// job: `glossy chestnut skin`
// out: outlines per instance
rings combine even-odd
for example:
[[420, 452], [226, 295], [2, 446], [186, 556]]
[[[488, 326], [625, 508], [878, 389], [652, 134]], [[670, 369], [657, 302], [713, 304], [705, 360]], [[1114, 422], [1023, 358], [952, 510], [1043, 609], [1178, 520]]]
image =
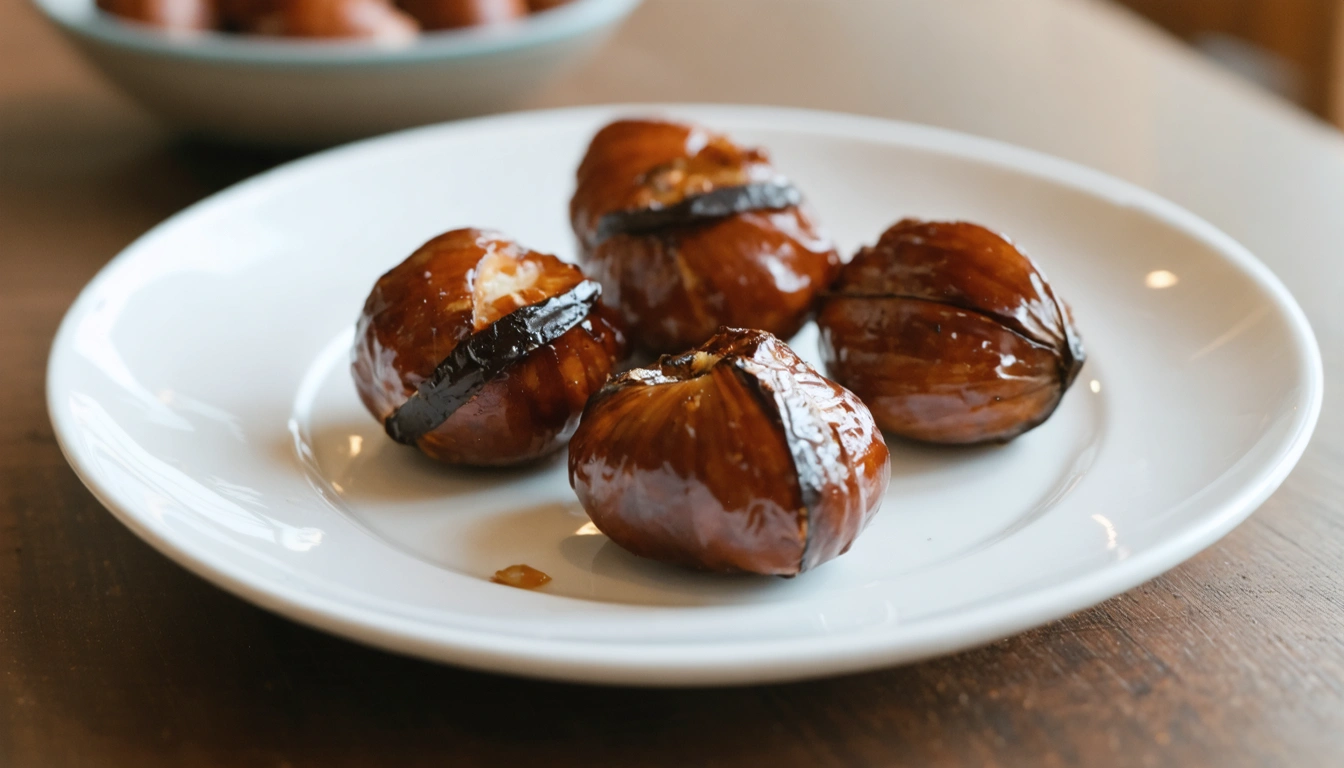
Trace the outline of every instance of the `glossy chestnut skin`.
[[[494, 232], [463, 228], [433, 238], [377, 281], [358, 322], [351, 369], [361, 401], [383, 423], [411, 396], [458, 344], [518, 309], [564, 293], [584, 280], [581, 270], [552, 256], [531, 251]], [[424, 453], [444, 463], [486, 466], [522, 463], [555, 451], [572, 435], [588, 397], [601, 388], [626, 352], [625, 336], [614, 317], [599, 304], [583, 321], [506, 368], [436, 428], [415, 442]], [[500, 284], [512, 289], [497, 295], [494, 291]]]
[[535, 13], [543, 12], [572, 2], [572, 0], [527, 0], [527, 4], [530, 12]]
[[798, 331], [813, 309], [817, 294], [831, 282], [841, 265], [833, 244], [801, 206], [745, 212], [648, 233], [602, 236], [599, 224], [608, 214], [666, 207], [713, 190], [765, 182], [784, 183], [763, 150], [739, 147], [726, 138], [697, 126], [653, 120], [621, 120], [604, 127], [594, 138], [577, 172], [577, 187], [570, 208], [572, 226], [579, 242], [580, 262], [587, 273], [604, 285], [604, 302], [619, 309], [637, 345], [652, 353], [677, 352], [704, 341], [723, 325], [759, 328], [786, 339]]
[[1085, 354], [1069, 310], [1034, 263], [1005, 237], [983, 227], [965, 222], [925, 222], [906, 219], [888, 229], [874, 246], [864, 247], [844, 269], [818, 312], [822, 351], [828, 375], [856, 393], [869, 407], [881, 428], [920, 441], [954, 444], [1009, 440], [1043, 423], [1052, 414], [1083, 365]]
[[280, 14], [286, 0], [216, 0], [216, 4], [221, 28], [227, 31], [248, 32], [257, 32], [259, 26], [264, 27], [267, 23], [276, 28], [275, 34], [279, 34]]
[[[253, 17], [247, 31], [262, 34], [309, 38], [355, 38], [392, 43], [412, 41], [418, 34], [419, 26], [415, 20], [397, 8], [388, 0], [279, 0], [272, 11]], [[259, 12], [263, 6], [258, 3], [253, 6]]]
[[214, 0], [97, 0], [96, 6], [106, 12], [122, 18], [168, 30], [181, 31], [194, 31], [211, 29], [215, 26], [217, 14]]
[[398, 5], [417, 20], [425, 30], [449, 29], [505, 22], [526, 16], [529, 11], [526, 0], [398, 0]]
[[890, 476], [888, 449], [867, 408], [852, 394], [819, 375], [774, 336], [757, 330], [724, 329], [696, 349], [617, 376], [591, 400], [569, 449], [569, 480], [594, 524], [620, 546], [637, 555], [697, 569], [792, 576], [845, 553], [880, 505]]

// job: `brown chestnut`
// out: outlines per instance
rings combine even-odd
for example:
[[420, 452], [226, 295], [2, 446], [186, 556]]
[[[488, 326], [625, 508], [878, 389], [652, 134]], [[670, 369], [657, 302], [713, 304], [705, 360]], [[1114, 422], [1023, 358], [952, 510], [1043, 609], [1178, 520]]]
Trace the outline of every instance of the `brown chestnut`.
[[125, 19], [173, 31], [192, 31], [212, 29], [216, 21], [216, 7], [213, 0], [97, 0], [96, 4], [99, 9]]
[[275, 28], [274, 34], [279, 34], [282, 22], [279, 16], [286, 0], [216, 0], [221, 26], [225, 31], [248, 32], [257, 32], [268, 23]]
[[618, 375], [589, 402], [569, 450], [569, 480], [594, 524], [617, 544], [639, 556], [698, 569], [792, 576], [844, 553], [878, 509], [890, 478], [888, 449], [868, 410], [854, 395], [818, 374], [784, 343], [762, 331], [724, 328], [697, 349]]
[[601, 287], [572, 265], [523, 247], [494, 232], [462, 228], [433, 238], [377, 281], [357, 324], [351, 371], [361, 400], [396, 441], [418, 446], [427, 455], [449, 464], [508, 465], [535, 459], [556, 450], [573, 433], [588, 397], [601, 388], [625, 352], [626, 340], [614, 317], [598, 303]]
[[520, 18], [529, 14], [526, 0], [398, 0], [398, 4], [427, 30], [449, 29], [498, 23]]
[[540, 13], [572, 2], [572, 0], [526, 0], [530, 13]]
[[653, 120], [621, 120], [604, 127], [594, 138], [577, 172], [577, 188], [570, 204], [571, 222], [580, 245], [580, 264], [605, 288], [604, 301], [619, 309], [637, 344], [649, 352], [677, 352], [704, 341], [722, 325], [759, 328], [786, 339], [798, 331], [812, 310], [816, 298], [837, 273], [841, 262], [830, 239], [818, 229], [801, 205], [801, 193], [774, 170], [764, 149], [739, 147], [726, 137], [693, 125]]
[[1007, 238], [981, 226], [962, 222], [928, 222], [905, 219], [883, 233], [876, 245], [863, 248], [843, 270], [818, 312], [822, 352], [828, 374], [863, 399], [883, 430], [918, 440], [953, 444], [1007, 441], [1043, 423], [1054, 411], [1084, 364], [1085, 354], [1070, 311], [1035, 264]]
[[356, 38], [393, 43], [407, 42], [418, 36], [419, 26], [415, 20], [395, 7], [389, 0], [278, 0], [268, 12], [265, 4], [258, 2], [251, 4], [238, 3], [227, 6], [229, 12], [226, 18], [234, 23], [247, 26], [248, 31], [260, 34], [315, 38]]

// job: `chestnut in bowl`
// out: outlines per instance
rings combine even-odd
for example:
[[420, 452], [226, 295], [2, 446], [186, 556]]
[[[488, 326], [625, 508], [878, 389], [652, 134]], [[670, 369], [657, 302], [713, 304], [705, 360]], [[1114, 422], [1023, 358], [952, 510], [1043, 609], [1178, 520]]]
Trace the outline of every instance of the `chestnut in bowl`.
[[617, 320], [598, 301], [602, 289], [577, 268], [552, 256], [532, 251], [489, 231], [462, 228], [433, 238], [376, 282], [356, 327], [352, 372], [361, 401], [396, 441], [414, 445], [431, 457], [448, 464], [505, 465], [524, 462], [554, 452], [573, 433], [587, 399], [602, 387], [626, 351], [626, 340]]
[[499, 23], [521, 19], [530, 12], [526, 0], [396, 0], [399, 6], [417, 20], [425, 30], [452, 29]]
[[618, 544], [638, 556], [705, 570], [793, 576], [844, 553], [877, 511], [889, 481], [889, 455], [881, 434], [866, 407], [854, 395], [821, 376], [778, 339], [762, 331], [724, 328], [698, 348], [616, 376], [589, 403], [569, 448], [569, 480], [595, 526]]
[[215, 25], [218, 16], [213, 0], [96, 0], [96, 6], [101, 10], [124, 19], [173, 31], [198, 31], [210, 29]]
[[419, 32], [420, 26], [411, 16], [399, 9], [389, 0], [281, 0], [273, 12], [253, 18], [248, 31], [259, 34], [301, 38], [355, 38], [388, 42], [404, 42], [413, 39]]
[[621, 120], [604, 127], [593, 139], [577, 172], [577, 188], [571, 202], [571, 223], [579, 243], [581, 265], [604, 286], [604, 301], [619, 309], [637, 345], [652, 353], [678, 352], [706, 340], [722, 325], [758, 328], [786, 339], [796, 333], [813, 310], [816, 297], [831, 282], [841, 263], [833, 245], [802, 206], [802, 194], [774, 170], [764, 149], [739, 147], [726, 137], [698, 126], [654, 120]]
[[981, 226], [963, 222], [928, 222], [906, 219], [886, 230], [875, 245], [863, 248], [843, 270], [819, 309], [822, 354], [828, 374], [863, 399], [884, 431], [921, 441], [956, 444], [1009, 440], [1043, 423], [1054, 411], [1084, 364], [1085, 354], [1068, 306], [1059, 298], [1039, 268], [1007, 238]]

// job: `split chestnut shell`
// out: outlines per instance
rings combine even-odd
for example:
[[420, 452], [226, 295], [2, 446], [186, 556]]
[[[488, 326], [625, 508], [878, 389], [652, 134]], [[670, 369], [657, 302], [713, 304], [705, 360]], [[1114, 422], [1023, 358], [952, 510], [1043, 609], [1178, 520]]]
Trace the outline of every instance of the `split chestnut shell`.
[[577, 188], [569, 207], [584, 269], [604, 286], [603, 301], [619, 310], [637, 346], [654, 353], [680, 352], [709, 338], [722, 325], [760, 328], [785, 339], [796, 333], [814, 309], [815, 300], [837, 273], [841, 262], [830, 239], [815, 225], [797, 189], [775, 171], [763, 149], [739, 147], [727, 138], [697, 126], [656, 120], [621, 120], [604, 127], [594, 138], [577, 172]]
[[554, 256], [531, 251], [494, 232], [462, 228], [433, 238], [376, 282], [357, 325], [351, 370], [362, 401], [396, 441], [417, 446], [430, 457], [449, 464], [508, 465], [535, 459], [558, 449], [574, 430], [587, 399], [602, 387], [626, 351], [625, 337], [611, 313], [599, 305], [600, 286]]
[[1036, 265], [1005, 237], [975, 224], [903, 220], [886, 231], [875, 245], [863, 248], [843, 270], [818, 312], [823, 357], [829, 375], [865, 401], [882, 429], [916, 440], [954, 444], [1009, 440], [1043, 423], [1052, 414], [1083, 365], [1085, 354], [1070, 312]]
[[617, 376], [590, 401], [568, 451], [570, 482], [596, 527], [633, 554], [669, 563], [715, 571], [795, 576], [845, 552], [879, 507], [889, 481], [888, 449], [867, 408], [851, 393], [822, 377], [770, 333], [724, 328], [699, 348]]

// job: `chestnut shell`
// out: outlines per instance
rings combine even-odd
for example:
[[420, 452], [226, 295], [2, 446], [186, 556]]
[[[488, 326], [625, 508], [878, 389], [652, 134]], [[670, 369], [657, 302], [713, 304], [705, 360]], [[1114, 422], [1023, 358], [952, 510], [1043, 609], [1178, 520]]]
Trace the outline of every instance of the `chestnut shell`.
[[854, 395], [819, 375], [773, 335], [760, 331], [725, 328], [695, 350], [617, 376], [591, 400], [569, 448], [570, 482], [595, 525], [619, 545], [637, 555], [684, 566], [715, 571], [796, 575], [845, 552], [879, 507], [889, 481], [889, 456], [884, 442], [868, 410]]
[[273, 13], [254, 17], [246, 31], [253, 33], [306, 38], [358, 38], [390, 42], [411, 40], [419, 33], [420, 25], [411, 16], [399, 9], [389, 0], [281, 0]]
[[[577, 172], [577, 188], [569, 208], [584, 270], [604, 286], [604, 302], [619, 309], [637, 345], [652, 353], [677, 352], [704, 341], [723, 325], [759, 328], [786, 339], [796, 333], [813, 310], [817, 295], [832, 281], [841, 264], [831, 240], [815, 225], [796, 192], [774, 169], [765, 150], [739, 147], [725, 137], [693, 125], [653, 120], [621, 120], [604, 127], [594, 138]], [[695, 205], [698, 199], [720, 196], [716, 205]], [[611, 226], [621, 222], [639, 222], [638, 226]]]
[[843, 270], [818, 311], [822, 352], [828, 374], [863, 399], [883, 429], [915, 440], [959, 444], [1009, 440], [1043, 423], [1054, 411], [1084, 363], [1085, 353], [1067, 305], [1059, 299], [1040, 269], [1008, 239], [984, 227], [964, 222], [925, 222], [907, 219], [886, 230], [874, 246], [863, 248]]
[[[552, 256], [531, 251], [486, 230], [460, 229], [433, 238], [376, 282], [356, 327], [352, 372], [360, 398], [374, 416], [383, 423], [434, 378], [436, 368], [462, 344], [490, 329], [512, 313], [573, 290], [585, 280], [580, 270]], [[531, 349], [490, 377], [476, 393], [437, 426], [414, 441], [425, 454], [448, 464], [512, 465], [540, 457], [557, 450], [573, 432], [588, 397], [601, 388], [626, 352], [625, 336], [612, 314], [599, 304], [588, 315], [554, 339]], [[496, 296], [486, 289], [486, 274], [527, 277], [512, 290]], [[481, 355], [515, 353], [506, 344]]]
[[486, 25], [510, 21], [524, 17], [530, 12], [526, 0], [397, 0], [397, 5], [417, 21], [425, 30], [441, 30]]
[[96, 6], [101, 10], [125, 19], [169, 30], [180, 31], [194, 31], [211, 29], [215, 26], [218, 14], [214, 0], [96, 0]]

